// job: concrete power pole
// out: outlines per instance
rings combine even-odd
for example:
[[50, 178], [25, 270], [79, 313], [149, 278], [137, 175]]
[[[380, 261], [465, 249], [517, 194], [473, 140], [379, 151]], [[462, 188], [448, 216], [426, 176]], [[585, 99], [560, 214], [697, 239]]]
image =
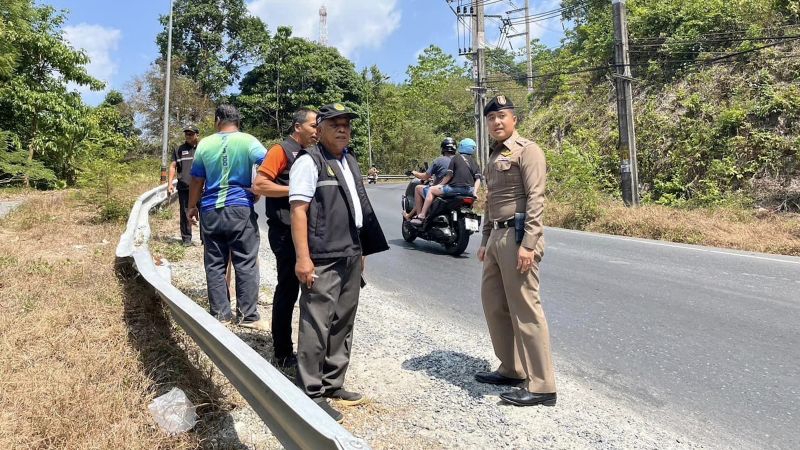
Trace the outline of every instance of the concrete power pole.
[[612, 0], [615, 40], [616, 88], [619, 130], [619, 149], [622, 159], [622, 163], [620, 168], [623, 199], [627, 206], [639, 206], [638, 170], [636, 140], [634, 122], [632, 87], [632, 76], [631, 72], [628, 42], [628, 28], [627, 21], [626, 0]]
[[486, 42], [485, 33], [484, 0], [474, 0], [473, 3], [475, 10], [473, 17], [473, 39], [475, 50], [473, 61], [475, 69], [475, 76], [476, 88], [475, 93], [476, 131], [476, 139], [478, 146], [478, 154], [481, 167], [485, 167], [488, 161], [489, 147], [485, 118], [483, 114], [483, 110], [486, 103], [486, 89], [485, 80], [486, 76], [485, 49]]
[[533, 73], [532, 66], [531, 43], [531, 38], [530, 11], [529, 0], [526, 0], [525, 5], [525, 30], [526, 42], [527, 64], [527, 83], [529, 97], [533, 90]]
[[162, 150], [161, 181], [163, 183], [167, 181], [167, 156], [169, 141], [169, 109], [170, 95], [171, 73], [172, 34], [174, 1], [170, 0], [170, 14], [168, 26], [168, 35], [167, 58], [165, 64], [165, 81], [164, 112], [162, 142]]

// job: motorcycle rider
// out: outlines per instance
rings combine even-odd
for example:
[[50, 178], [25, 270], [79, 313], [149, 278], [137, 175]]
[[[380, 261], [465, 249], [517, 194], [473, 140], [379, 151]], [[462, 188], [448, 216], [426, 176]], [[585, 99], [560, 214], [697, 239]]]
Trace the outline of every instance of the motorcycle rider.
[[431, 187], [425, 197], [424, 204], [416, 219], [411, 221], [412, 224], [419, 225], [426, 219], [428, 211], [434, 199], [439, 196], [455, 196], [459, 195], [468, 196], [473, 196], [476, 183], [476, 172], [473, 165], [462, 155], [455, 155], [450, 158], [450, 163], [448, 167], [446, 177], [438, 184]]
[[[433, 186], [441, 184], [447, 173], [451, 158], [455, 155], [457, 149], [455, 140], [451, 137], [446, 137], [440, 145], [441, 151], [441, 156], [436, 158], [425, 172], [412, 171], [406, 174], [412, 175], [424, 182], [433, 179]], [[404, 213], [405, 220], [411, 220], [420, 211], [431, 187], [430, 185], [421, 184], [415, 187], [415, 200], [413, 209], [408, 214]]]
[[374, 184], [377, 180], [378, 175], [380, 172], [375, 165], [372, 165], [368, 171], [368, 175], [367, 179], [370, 184]]

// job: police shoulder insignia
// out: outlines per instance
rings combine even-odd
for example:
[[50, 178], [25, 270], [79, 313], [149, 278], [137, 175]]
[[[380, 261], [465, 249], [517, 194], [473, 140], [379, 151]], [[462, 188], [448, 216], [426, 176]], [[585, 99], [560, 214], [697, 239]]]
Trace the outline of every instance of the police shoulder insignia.
[[509, 149], [502, 152], [501, 155], [505, 157], [509, 157], [512, 156], [512, 151]]
[[338, 111], [344, 111], [345, 109], [345, 108], [342, 104], [338, 103], [337, 103], [333, 105], [334, 109]]
[[332, 167], [329, 165], [327, 165], [327, 172], [328, 176], [334, 177], [335, 176], [335, 172], [334, 172]]
[[504, 106], [507, 104], [507, 100], [505, 96], [501, 95], [500, 95], [498, 96], [497, 97], [497, 102], [500, 106]]

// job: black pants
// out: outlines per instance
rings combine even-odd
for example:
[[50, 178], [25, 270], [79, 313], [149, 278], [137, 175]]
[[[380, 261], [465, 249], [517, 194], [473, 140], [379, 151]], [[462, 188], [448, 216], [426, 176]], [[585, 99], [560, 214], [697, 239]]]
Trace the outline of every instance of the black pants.
[[302, 390], [310, 397], [315, 398], [343, 387], [345, 375], [349, 365], [354, 323], [359, 299], [362, 268], [361, 255], [357, 256], [319, 261], [314, 261], [317, 278], [310, 289], [303, 285], [300, 301], [300, 324], [299, 329], [297, 381]]
[[293, 352], [292, 333], [292, 320], [293, 310], [298, 297], [300, 287], [295, 271], [296, 256], [291, 233], [291, 228], [283, 223], [272, 220], [268, 222], [268, 236], [271, 249], [276, 258], [277, 270], [277, 285], [274, 292], [272, 310], [272, 333], [275, 357], [279, 359], [291, 356]]
[[177, 189], [180, 209], [180, 231], [183, 242], [191, 242], [192, 238], [192, 227], [191, 222], [187, 215], [188, 211], [189, 194], [189, 190], [181, 189]]
[[256, 212], [250, 207], [226, 207], [225, 208], [203, 211], [201, 215], [201, 231], [204, 242], [204, 258], [211, 315], [220, 320], [228, 320], [232, 318], [228, 286], [225, 277], [229, 259], [232, 257], [236, 283], [237, 321], [249, 323], [259, 320], [257, 305], [259, 285], [258, 253], [260, 240]]

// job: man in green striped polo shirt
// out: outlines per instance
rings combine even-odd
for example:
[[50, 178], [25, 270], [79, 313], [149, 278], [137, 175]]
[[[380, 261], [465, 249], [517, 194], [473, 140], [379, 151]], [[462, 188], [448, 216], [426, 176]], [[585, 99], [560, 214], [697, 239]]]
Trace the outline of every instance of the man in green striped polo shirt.
[[199, 219], [205, 247], [204, 259], [210, 308], [210, 313], [222, 322], [229, 322], [233, 317], [225, 275], [228, 262], [232, 258], [236, 281], [236, 322], [241, 326], [265, 331], [269, 328], [266, 320], [261, 319], [257, 309], [259, 286], [258, 253], [260, 240], [256, 214], [253, 208], [255, 197], [251, 192], [253, 167], [262, 164], [267, 150], [255, 137], [239, 131], [240, 121], [239, 112], [232, 105], [221, 105], [215, 111], [215, 121], [218, 132], [200, 141], [192, 164], [189, 207], [189, 216], [194, 222]]

